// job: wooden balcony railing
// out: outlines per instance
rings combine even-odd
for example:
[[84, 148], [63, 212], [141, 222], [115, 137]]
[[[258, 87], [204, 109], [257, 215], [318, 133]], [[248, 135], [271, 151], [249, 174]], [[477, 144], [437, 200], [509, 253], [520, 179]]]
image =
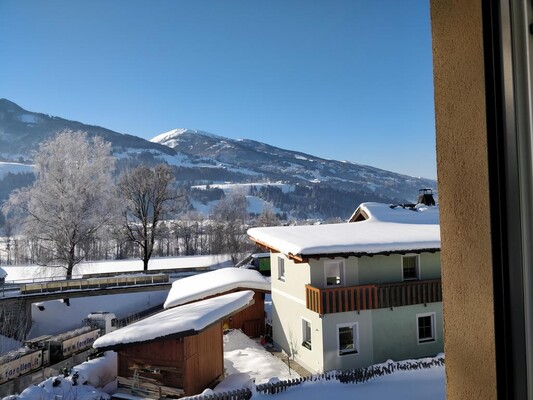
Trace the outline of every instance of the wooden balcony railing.
[[324, 314], [351, 311], [356, 311], [396, 307], [410, 305], [438, 302], [442, 301], [441, 279], [435, 280], [411, 281], [398, 283], [382, 284], [361, 285], [349, 287], [339, 287], [323, 289], [319, 289], [306, 284], [306, 302], [307, 308], [319, 314]]

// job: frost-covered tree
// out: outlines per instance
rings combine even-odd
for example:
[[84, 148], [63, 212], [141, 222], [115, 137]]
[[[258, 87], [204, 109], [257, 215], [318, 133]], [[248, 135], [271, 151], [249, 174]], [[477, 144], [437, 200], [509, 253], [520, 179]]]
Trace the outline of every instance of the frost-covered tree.
[[5, 205], [4, 211], [16, 218], [24, 236], [38, 244], [41, 250], [36, 253], [42, 255], [36, 261], [42, 265], [65, 267], [67, 279], [71, 278], [74, 266], [84, 258], [83, 245], [93, 240], [102, 228], [112, 220], [116, 211], [116, 203], [113, 188], [113, 174], [115, 166], [115, 160], [111, 153], [111, 145], [99, 137], [89, 138], [82, 132], [63, 131], [51, 139], [42, 143], [35, 158], [36, 180], [32, 186], [13, 192]]
[[258, 216], [257, 221], [257, 226], [261, 227], [278, 226], [280, 223], [279, 219], [273, 209], [272, 206], [268, 206], [264, 207], [260, 215]]
[[235, 265], [243, 255], [253, 247], [247, 236], [246, 232], [249, 215], [247, 211], [248, 203], [246, 196], [242, 193], [234, 192], [222, 198], [213, 211], [213, 216], [215, 220], [215, 224], [212, 234], [212, 252], [219, 253], [230, 254]]
[[123, 174], [119, 180], [118, 188], [123, 204], [122, 223], [127, 239], [138, 246], [141, 251], [141, 257], [145, 272], [148, 268], [148, 263], [152, 255], [155, 243], [161, 233], [161, 223], [168, 213], [175, 209], [176, 202], [180, 197], [173, 184], [174, 180], [171, 168], [165, 164], [159, 164], [153, 168], [142, 165]]

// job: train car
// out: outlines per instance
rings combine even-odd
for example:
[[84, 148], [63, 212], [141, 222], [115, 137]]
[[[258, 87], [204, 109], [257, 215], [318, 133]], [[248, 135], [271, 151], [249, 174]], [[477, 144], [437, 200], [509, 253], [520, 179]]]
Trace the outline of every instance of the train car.
[[40, 349], [31, 349], [26, 347], [7, 353], [0, 357], [0, 384], [1, 384], [25, 374], [40, 368], [44, 365], [42, 360], [47, 359], [48, 353]]
[[105, 311], [96, 311], [90, 313], [87, 318], [83, 320], [84, 324], [91, 327], [99, 329], [101, 335], [109, 333], [118, 329], [119, 322], [114, 313]]
[[[115, 314], [107, 312], [100, 312], [96, 313], [92, 313], [88, 316], [94, 326], [87, 326], [56, 335], [45, 335], [28, 340], [24, 342], [25, 347], [10, 352], [0, 356], [0, 384], [16, 378], [20, 376], [39, 369], [46, 366], [54, 364], [75, 354], [92, 348], [92, 344], [100, 335], [116, 329], [117, 322]], [[103, 332], [100, 328], [100, 324], [104, 328]]]
[[81, 328], [54, 336], [48, 339], [48, 343], [50, 352], [50, 362], [53, 363], [57, 362], [69, 357], [74, 354], [91, 348], [93, 343], [100, 335], [100, 330], [87, 326]]

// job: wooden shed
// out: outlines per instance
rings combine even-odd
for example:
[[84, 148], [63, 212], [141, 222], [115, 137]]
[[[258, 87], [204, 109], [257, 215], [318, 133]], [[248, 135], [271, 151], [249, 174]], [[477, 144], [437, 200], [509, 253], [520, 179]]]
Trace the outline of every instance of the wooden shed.
[[248, 337], [258, 337], [265, 334], [265, 295], [271, 292], [271, 285], [269, 280], [255, 270], [236, 268], [225, 268], [181, 279], [174, 282], [164, 305], [166, 309], [201, 300], [241, 291], [251, 290], [255, 292], [253, 305], [225, 319], [224, 326], [233, 329], [241, 329]]
[[[229, 317], [223, 321], [224, 328], [231, 329], [239, 329], [246, 335], [252, 338], [259, 337], [265, 334], [265, 295], [267, 292], [256, 290], [254, 292], [254, 304]], [[221, 295], [247, 290], [246, 288], [238, 288], [232, 291], [222, 293]]]
[[224, 371], [223, 346], [223, 320], [253, 305], [253, 291], [234, 293], [173, 308], [103, 336], [94, 343], [94, 347], [100, 350], [115, 350], [118, 355], [118, 372], [119, 388], [123, 391], [152, 398], [189, 396], [200, 393], [214, 382], [223, 377]]

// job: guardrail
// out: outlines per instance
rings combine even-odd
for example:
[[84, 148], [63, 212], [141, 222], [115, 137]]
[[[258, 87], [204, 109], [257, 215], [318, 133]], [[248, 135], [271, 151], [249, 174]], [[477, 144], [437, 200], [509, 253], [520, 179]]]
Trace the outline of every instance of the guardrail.
[[119, 275], [114, 277], [75, 279], [55, 281], [20, 284], [20, 294], [27, 294], [44, 293], [80, 289], [105, 289], [103, 288], [148, 284], [164, 284], [169, 283], [169, 276], [166, 274], [137, 274], [133, 275]]

